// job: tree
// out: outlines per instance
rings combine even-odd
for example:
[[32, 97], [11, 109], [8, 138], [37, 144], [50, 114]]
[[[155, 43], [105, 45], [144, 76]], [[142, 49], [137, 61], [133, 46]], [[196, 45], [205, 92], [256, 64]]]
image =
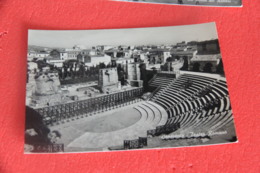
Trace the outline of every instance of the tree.
[[166, 62], [172, 62], [173, 60], [173, 58], [172, 57], [168, 57], [166, 60]]
[[180, 67], [180, 70], [188, 70], [188, 57], [186, 56], [183, 57], [184, 61], [184, 64], [181, 69]]
[[[26, 107], [26, 114], [25, 133], [25, 144], [26, 144], [34, 146], [38, 144], [42, 144], [42, 145], [51, 143], [50, 142], [50, 140], [48, 138], [48, 133], [50, 133], [50, 129], [45, 125], [44, 126], [43, 120], [40, 114], [33, 109], [27, 106]], [[34, 131], [34, 134], [31, 133]]]
[[103, 63], [99, 63], [99, 68], [102, 69], [106, 68], [106, 65], [102, 62]]
[[79, 73], [80, 77], [84, 77], [85, 75], [85, 68], [83, 63], [82, 62], [79, 66]]

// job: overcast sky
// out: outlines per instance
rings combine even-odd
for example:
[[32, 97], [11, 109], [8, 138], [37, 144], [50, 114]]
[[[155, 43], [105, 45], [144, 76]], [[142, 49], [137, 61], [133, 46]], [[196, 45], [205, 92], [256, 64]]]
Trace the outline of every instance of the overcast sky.
[[83, 45], [89, 47], [99, 45], [111, 45], [115, 46], [120, 45], [146, 45], [175, 44], [182, 41], [201, 41], [214, 39], [218, 38], [215, 23], [205, 23], [207, 24], [187, 25], [183, 26], [163, 27], [144, 28], [128, 29], [91, 30], [29, 30], [28, 37], [28, 44], [31, 45], [50, 47], [71, 48], [75, 45]]

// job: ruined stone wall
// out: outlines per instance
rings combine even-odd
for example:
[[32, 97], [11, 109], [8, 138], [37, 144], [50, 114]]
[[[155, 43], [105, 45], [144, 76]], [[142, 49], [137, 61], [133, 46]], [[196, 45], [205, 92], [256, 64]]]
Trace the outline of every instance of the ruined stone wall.
[[118, 89], [118, 77], [117, 68], [108, 68], [104, 69], [100, 69], [99, 72], [99, 76], [98, 85], [100, 88], [102, 92], [108, 92], [113, 91]]
[[140, 80], [140, 70], [139, 65], [141, 64], [134, 63], [132, 64], [127, 64], [127, 69], [128, 79], [129, 81], [136, 80]]

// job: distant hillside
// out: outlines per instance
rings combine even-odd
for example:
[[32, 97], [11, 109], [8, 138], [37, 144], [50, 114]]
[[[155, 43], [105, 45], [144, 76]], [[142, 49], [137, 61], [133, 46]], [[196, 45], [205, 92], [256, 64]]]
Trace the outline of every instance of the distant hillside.
[[54, 48], [40, 46], [32, 45], [28, 45], [28, 50], [41, 51], [50, 51], [54, 49], [61, 51], [65, 50], [63, 49], [65, 48], [58, 48], [52, 47]]

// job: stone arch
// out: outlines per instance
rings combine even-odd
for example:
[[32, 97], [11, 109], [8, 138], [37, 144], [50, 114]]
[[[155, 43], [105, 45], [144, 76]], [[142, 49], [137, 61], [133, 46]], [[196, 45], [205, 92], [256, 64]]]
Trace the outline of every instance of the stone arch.
[[193, 68], [192, 71], [199, 72], [200, 72], [200, 63], [197, 62], [193, 64]]
[[213, 67], [212, 63], [208, 62], [209, 63], [206, 63], [203, 69], [203, 72], [212, 73], [212, 67]]

